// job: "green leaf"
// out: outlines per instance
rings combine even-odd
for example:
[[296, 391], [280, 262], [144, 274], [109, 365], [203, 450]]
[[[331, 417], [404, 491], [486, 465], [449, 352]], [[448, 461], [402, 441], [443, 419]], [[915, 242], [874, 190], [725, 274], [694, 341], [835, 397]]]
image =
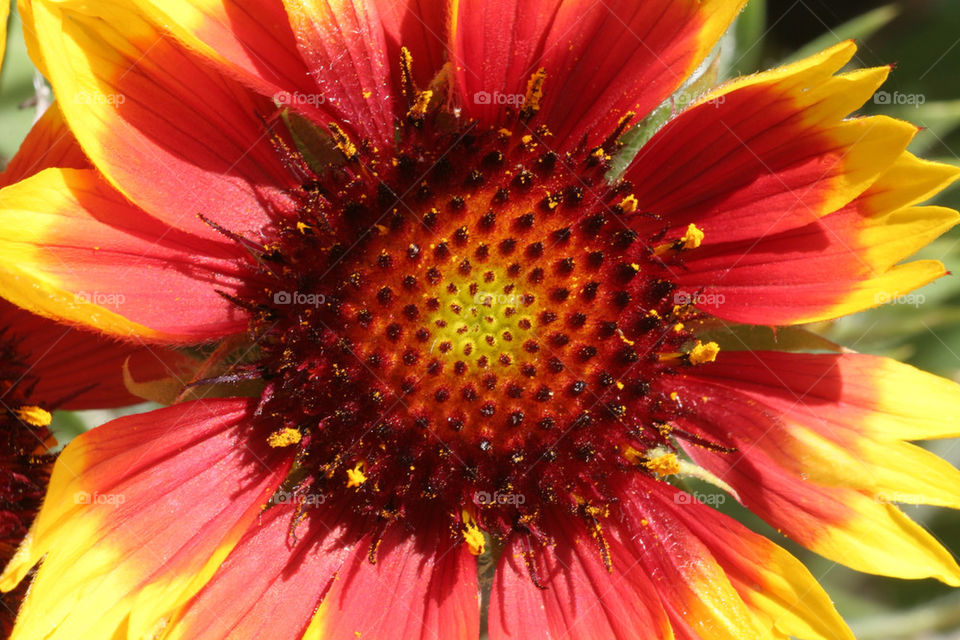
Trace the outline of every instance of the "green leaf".
[[344, 158], [329, 135], [307, 119], [290, 109], [283, 109], [281, 113], [282, 118], [296, 145], [299, 152], [313, 171], [319, 174], [324, 174], [331, 166], [338, 166], [344, 163]]
[[810, 56], [837, 43], [850, 39], [864, 40], [872, 36], [889, 23], [899, 14], [899, 8], [894, 3], [873, 10], [859, 16], [831, 30], [807, 44], [782, 61], [782, 65], [793, 62]]
[[88, 428], [84, 421], [76, 412], [70, 411], [54, 411], [50, 429], [57, 441], [58, 445], [55, 449], [57, 450], [77, 436], [85, 432]]
[[11, 11], [9, 23], [6, 53], [0, 77], [0, 130], [3, 134], [0, 138], [0, 166], [4, 166], [16, 151], [32, 124], [35, 116], [35, 110], [29, 106], [21, 107], [35, 97], [34, 81], [35, 69], [27, 54], [22, 32], [22, 25], [15, 11]]
[[742, 74], [749, 74], [760, 70], [761, 61], [764, 51], [764, 38], [767, 28], [767, 11], [766, 0], [751, 0], [737, 19], [734, 29], [736, 42], [735, 55], [728, 69], [724, 71], [723, 77], [730, 77]]
[[707, 331], [697, 332], [697, 337], [703, 341], [711, 340], [717, 343], [722, 351], [765, 350], [774, 350], [800, 352], [842, 352], [844, 348], [821, 336], [799, 327], [782, 327], [778, 328], [748, 325], [723, 325], [709, 328]]

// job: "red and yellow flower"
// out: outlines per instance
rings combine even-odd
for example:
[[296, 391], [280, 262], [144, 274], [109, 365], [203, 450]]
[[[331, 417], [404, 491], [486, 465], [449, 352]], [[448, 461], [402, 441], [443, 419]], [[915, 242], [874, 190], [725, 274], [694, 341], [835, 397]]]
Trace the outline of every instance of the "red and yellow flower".
[[[795, 64], [721, 85], [678, 114], [645, 145], [620, 179], [608, 177], [624, 131], [671, 95], [702, 63], [744, 3], [727, 0], [584, 2], [161, 1], [22, 2], [33, 58], [51, 81], [60, 106], [31, 135], [65, 144], [64, 160], [0, 190], [0, 293], [33, 312], [157, 345], [215, 344], [210, 369], [230, 368], [211, 382], [246, 385], [227, 398], [197, 400], [113, 421], [78, 438], [62, 453], [37, 524], [0, 581], [9, 590], [42, 558], [14, 638], [478, 638], [481, 586], [487, 587], [490, 638], [850, 638], [849, 632], [808, 570], [778, 546], [674, 487], [673, 479], [689, 475], [714, 482], [787, 535], [827, 557], [868, 572], [960, 584], [960, 566], [928, 533], [900, 513], [896, 500], [960, 507], [959, 472], [909, 441], [956, 435], [957, 385], [892, 361], [846, 352], [806, 353], [739, 348], [730, 325], [795, 325], [860, 311], [943, 276], [940, 262], [903, 260], [958, 221], [956, 211], [917, 205], [957, 178], [957, 169], [917, 159], [905, 150], [917, 128], [886, 117], [850, 117], [886, 79], [888, 68], [841, 72], [856, 50], [845, 42]], [[491, 585], [478, 584], [476, 556], [497, 561]], [[102, 498], [80, 506], [68, 498], [78, 491]]]

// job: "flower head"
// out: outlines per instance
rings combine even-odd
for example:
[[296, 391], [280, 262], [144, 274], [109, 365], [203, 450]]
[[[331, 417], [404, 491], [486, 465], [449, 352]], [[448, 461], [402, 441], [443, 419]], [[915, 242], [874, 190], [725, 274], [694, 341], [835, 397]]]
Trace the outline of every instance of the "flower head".
[[[939, 262], [900, 262], [957, 221], [953, 210], [913, 206], [955, 179], [957, 171], [905, 152], [916, 128], [885, 117], [847, 118], [884, 82], [888, 68], [839, 73], [856, 49], [844, 42], [799, 63], [721, 85], [664, 125], [618, 178], [610, 171], [626, 130], [673, 93], [704, 60], [742, 5], [732, 1], [379, 3], [343, 2], [32, 3], [33, 54], [50, 79], [80, 158], [0, 190], [6, 277], [0, 292], [27, 308], [115, 335], [169, 345], [212, 343], [205, 382], [226, 385], [231, 397], [193, 401], [114, 421], [80, 437], [63, 452], [34, 532], [0, 580], [9, 589], [45, 555], [14, 637], [247, 638], [479, 636], [477, 557], [497, 560], [489, 604], [490, 637], [851, 637], [824, 594], [798, 560], [671, 483], [683, 475], [708, 480], [797, 541], [860, 570], [960, 583], [960, 569], [947, 552], [889, 502], [893, 491], [956, 507], [959, 473], [905, 440], [954, 435], [955, 385], [887, 360], [846, 353], [808, 354], [749, 348], [731, 324], [793, 325], [855, 312], [943, 275]], [[902, 466], [935, 465], [935, 477], [900, 473]], [[60, 126], [56, 114], [38, 130]]]

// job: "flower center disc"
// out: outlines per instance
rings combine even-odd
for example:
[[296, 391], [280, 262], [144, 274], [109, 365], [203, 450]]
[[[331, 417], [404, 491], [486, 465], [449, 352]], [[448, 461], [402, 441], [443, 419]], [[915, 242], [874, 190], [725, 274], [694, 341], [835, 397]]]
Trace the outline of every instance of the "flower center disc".
[[[535, 203], [524, 197], [496, 212], [488, 208], [495, 195], [479, 191], [464, 199], [464, 207], [430, 208], [425, 217], [446, 218], [391, 230], [373, 239], [361, 258], [351, 261], [347, 282], [358, 282], [357, 290], [344, 297], [341, 313], [354, 321], [341, 328], [357, 360], [365, 363], [372, 388], [386, 399], [394, 397], [416, 428], [456, 432], [454, 451], [465, 445], [504, 454], [532, 441], [544, 444], [544, 432], [569, 423], [573, 416], [597, 404], [595, 388], [609, 385], [621, 367], [610, 362], [625, 345], [608, 319], [618, 317], [610, 297], [612, 282], [604, 286], [603, 260], [597, 237], [574, 233], [560, 213], [534, 213]], [[584, 312], [590, 304], [601, 306], [592, 315]], [[556, 402], [561, 395], [570, 401]]]
[[[601, 502], [615, 494], [607, 485], [643, 467], [643, 452], [666, 442], [657, 420], [668, 420], [676, 402], [651, 391], [651, 383], [668, 366], [658, 354], [681, 351], [691, 336], [676, 319], [670, 284], [649, 275], [660, 258], [629, 221], [656, 217], [637, 211], [629, 183], [610, 185], [603, 180], [611, 158], [601, 149], [558, 155], [545, 146], [550, 132], [525, 127], [477, 132], [429, 121], [404, 130], [407, 138], [393, 160], [363, 165], [356, 159], [324, 172], [308, 172], [295, 210], [276, 214], [276, 240], [267, 246], [258, 274], [264, 286], [248, 296], [247, 308], [260, 310], [253, 324], [262, 344], [261, 370], [268, 383], [260, 412], [273, 432], [296, 430], [304, 435], [302, 464], [313, 468], [316, 482], [347, 485], [364, 511], [381, 515], [401, 514], [413, 504], [436, 500], [453, 514], [469, 503], [487, 509], [479, 514], [488, 529], [507, 531], [521, 521], [529, 524], [544, 501], [579, 506]], [[356, 148], [341, 138], [340, 150]]]

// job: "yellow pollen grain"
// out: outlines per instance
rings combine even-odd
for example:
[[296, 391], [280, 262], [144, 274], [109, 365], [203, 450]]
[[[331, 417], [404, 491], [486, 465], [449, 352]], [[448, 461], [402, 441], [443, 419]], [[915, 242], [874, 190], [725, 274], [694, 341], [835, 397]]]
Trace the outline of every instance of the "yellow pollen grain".
[[608, 141], [614, 142], [619, 139], [631, 121], [636, 117], [636, 113], [632, 111], [627, 111], [618, 121], [613, 134], [608, 139]]
[[679, 399], [679, 395], [678, 393], [674, 391], [675, 392], [671, 392], [669, 396], [672, 401], [678, 401]]
[[636, 464], [643, 459], [643, 454], [639, 451], [633, 447], [628, 445], [622, 454], [625, 459], [632, 464]]
[[367, 481], [367, 477], [365, 474], [365, 463], [361, 461], [356, 464], [353, 468], [347, 470], [348, 481], [346, 486], [349, 488], [359, 487]]
[[527, 135], [522, 136], [521, 140], [524, 145], [529, 145], [533, 140], [533, 136], [529, 134], [525, 134]]
[[645, 466], [656, 473], [660, 476], [664, 476], [676, 474], [680, 471], [680, 466], [675, 453], [667, 453], [645, 462]]
[[609, 517], [609, 507], [605, 505], [603, 506], [599, 506], [588, 503], [584, 505], [584, 511], [589, 515], [595, 517], [599, 516], [602, 517]]
[[478, 556], [484, 553], [485, 547], [485, 537], [468, 511], [463, 510], [461, 515], [464, 527], [463, 536], [466, 543], [471, 554]]
[[400, 64], [402, 89], [404, 93], [408, 98], [414, 90], [414, 83], [412, 75], [412, 55], [406, 47], [401, 47], [400, 56], [401, 59]]
[[25, 406], [16, 410], [16, 415], [24, 422], [36, 427], [45, 427], [50, 425], [52, 418], [51, 414], [47, 411], [37, 406]]
[[695, 224], [690, 224], [685, 234], [680, 240], [684, 249], [694, 249], [700, 247], [705, 236], [704, 232], [698, 228]]
[[620, 381], [616, 381], [616, 385], [619, 390], [623, 390], [625, 387], [625, 385]]
[[294, 428], [286, 427], [270, 434], [267, 439], [268, 445], [273, 448], [281, 448], [297, 444], [301, 441], [302, 435], [300, 431]]
[[298, 231], [303, 235], [308, 231], [312, 231], [312, 227], [309, 225], [299, 220], [296, 225]]
[[673, 331], [678, 333], [684, 330], [684, 323], [679, 322], [674, 325], [673, 326]]
[[539, 111], [543, 92], [543, 84], [546, 77], [546, 73], [545, 69], [541, 67], [531, 75], [528, 81], [525, 97], [522, 109], [523, 113], [528, 117]]
[[512, 131], [508, 129], [504, 128], [500, 128], [497, 133], [502, 136], [508, 137], [512, 136]]
[[716, 360], [716, 358], [720, 351], [719, 345], [715, 342], [709, 342], [704, 344], [697, 340], [697, 343], [691, 350], [688, 355], [690, 362], [695, 365], [712, 362]]
[[372, 91], [368, 90], [364, 90], [362, 94], [364, 99], [369, 99], [372, 95]]
[[410, 108], [407, 116], [419, 120], [424, 118], [425, 115], [434, 92], [431, 90], [425, 90], [418, 93], [413, 105]]
[[333, 138], [337, 149], [341, 151], [346, 158], [352, 159], [358, 155], [357, 147], [353, 144], [349, 137], [341, 127], [335, 123], [331, 122], [328, 127]]

